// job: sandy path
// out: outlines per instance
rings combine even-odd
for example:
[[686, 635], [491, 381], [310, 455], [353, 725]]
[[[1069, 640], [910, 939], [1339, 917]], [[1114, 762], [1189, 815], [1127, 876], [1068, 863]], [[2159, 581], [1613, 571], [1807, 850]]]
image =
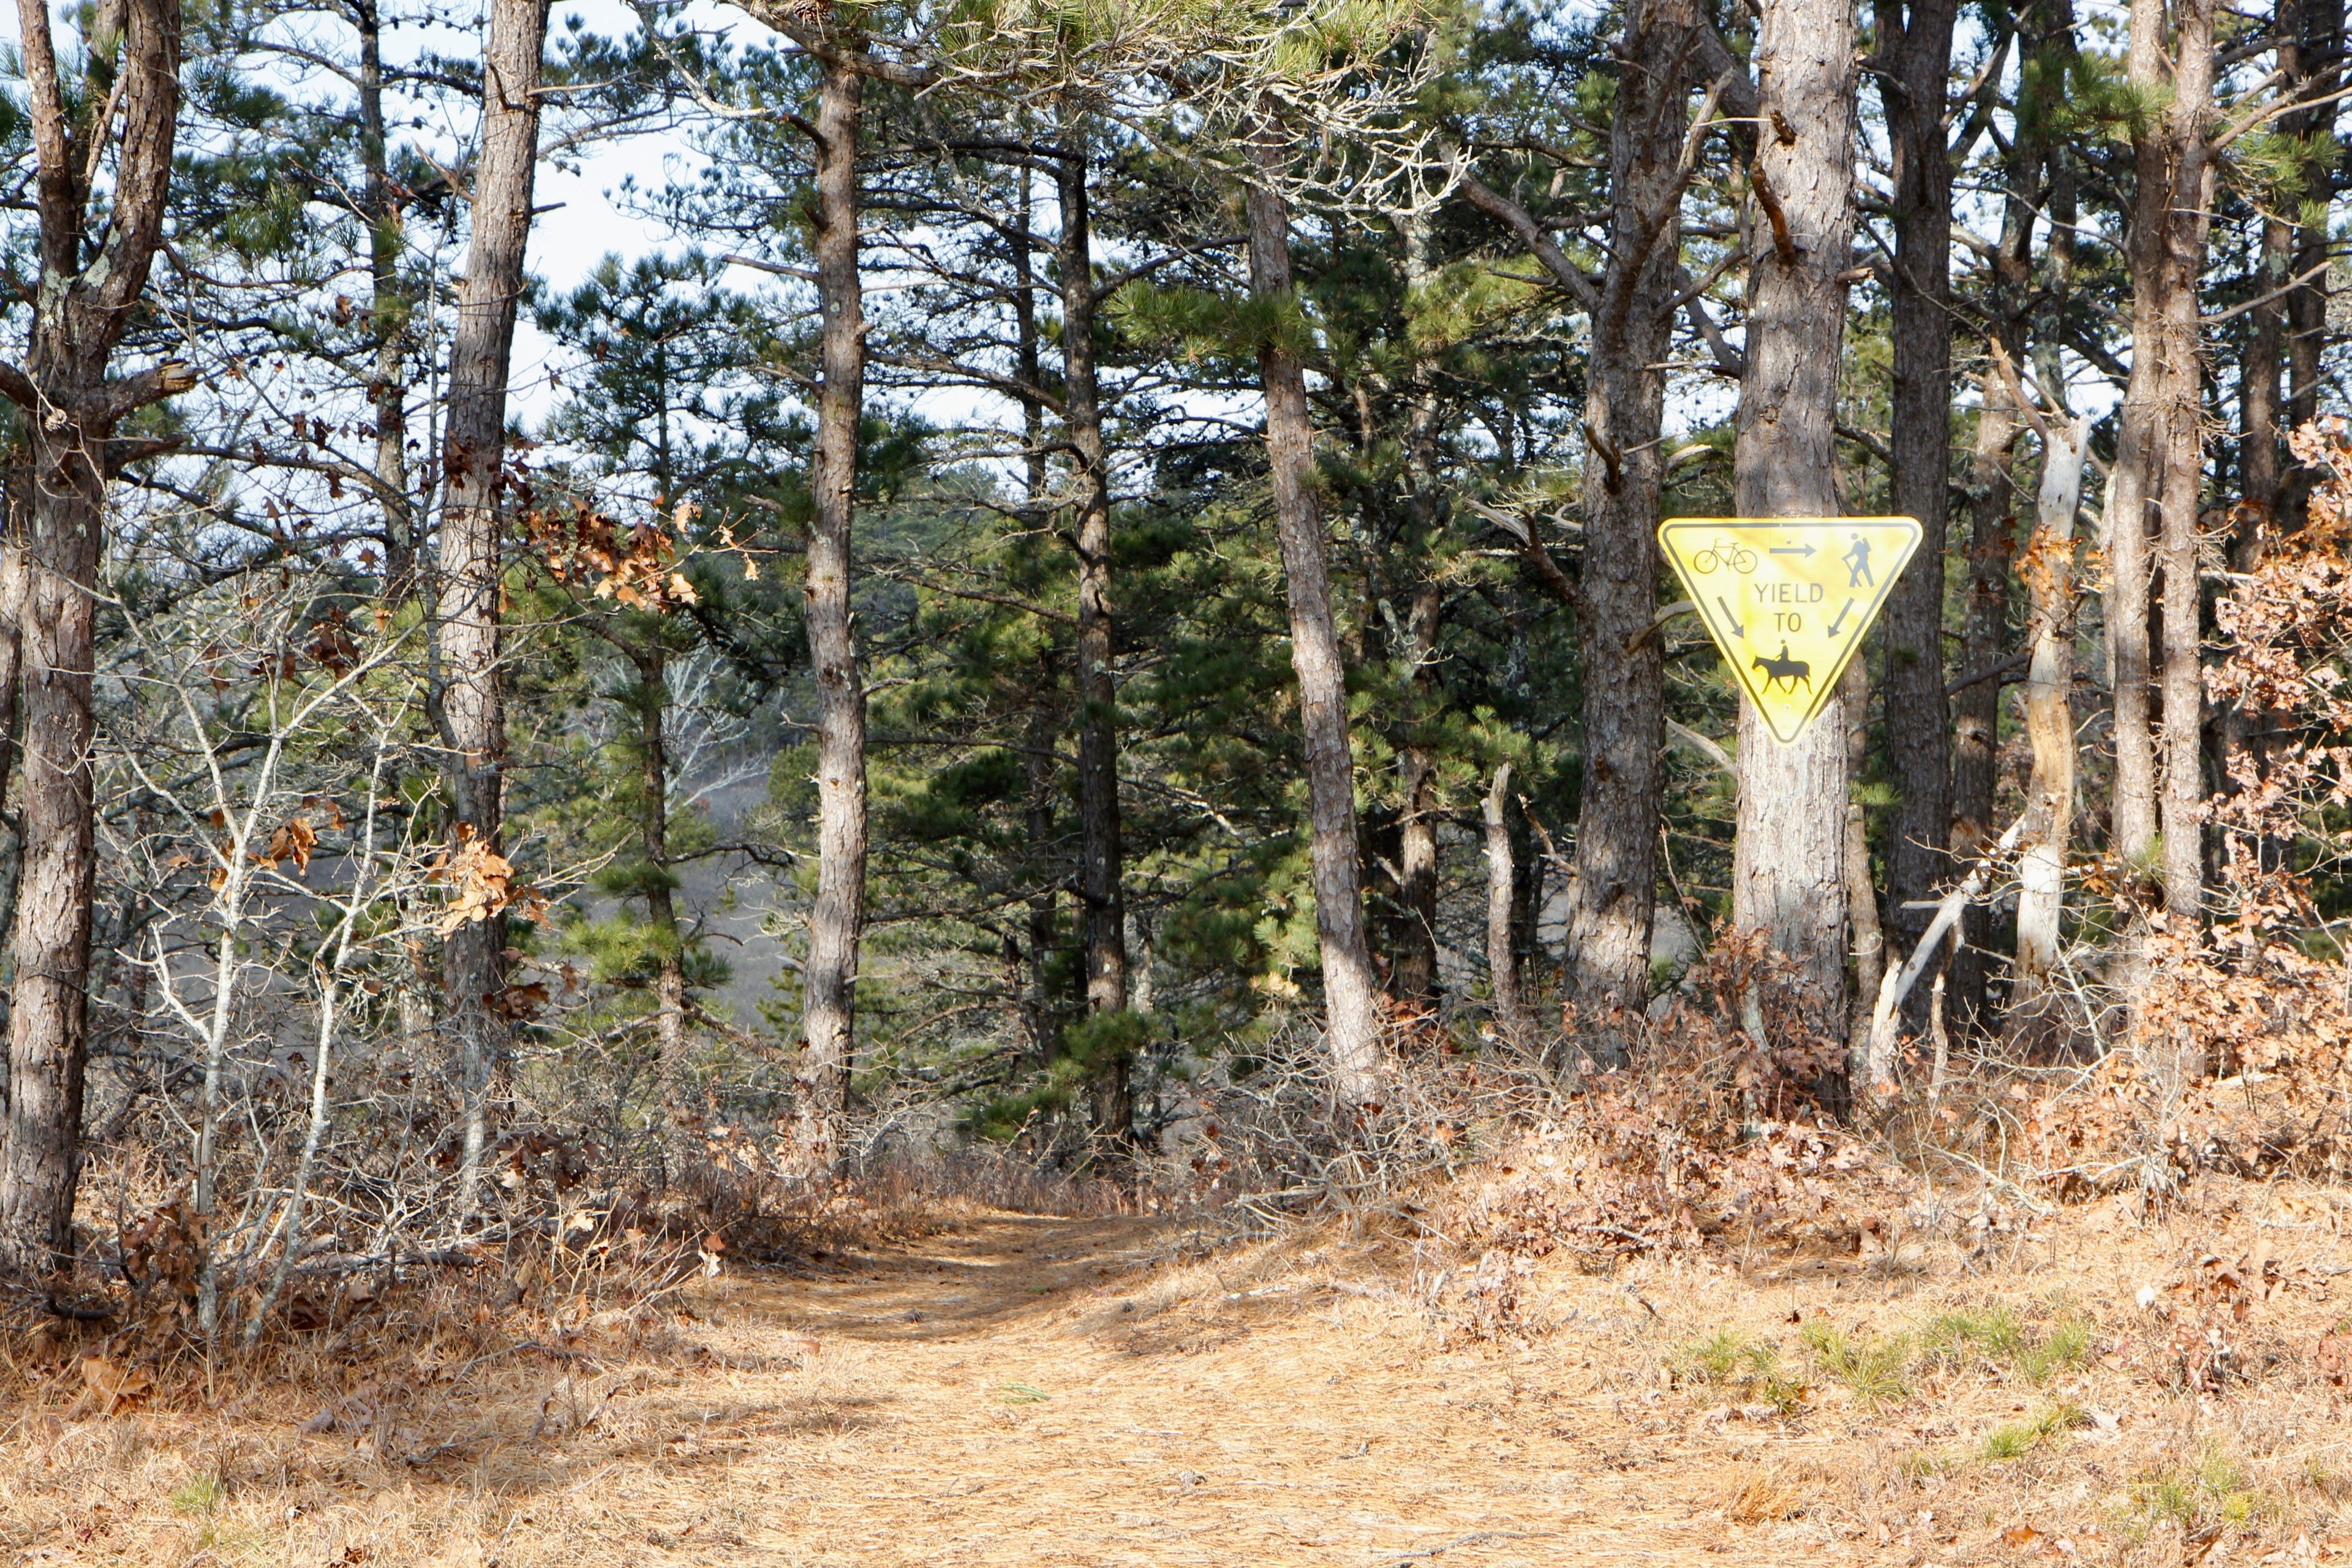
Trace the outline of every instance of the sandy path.
[[[1392, 1244], [1353, 1248], [1309, 1236], [1186, 1254], [1184, 1234], [1164, 1222], [969, 1214], [923, 1241], [822, 1256], [796, 1268], [737, 1267], [635, 1317], [606, 1313], [483, 1353], [470, 1334], [344, 1369], [329, 1426], [310, 1417], [326, 1388], [229, 1387], [209, 1412], [177, 1402], [99, 1417], [60, 1377], [37, 1404], [0, 1410], [0, 1567], [669, 1568], [1307, 1564], [1377, 1568], [1685, 1563], [1948, 1568], [2045, 1559], [2170, 1568], [2226, 1539], [2231, 1561], [2352, 1563], [2351, 1406], [2309, 1350], [2342, 1314], [2352, 1246], [2328, 1230], [2280, 1231], [2292, 1286], [2230, 1330], [2249, 1375], [2217, 1398], [2166, 1393], [2163, 1328], [2133, 1297], [2246, 1234], [2236, 1207], [2143, 1228], [2095, 1206], [2061, 1215], [2004, 1264], [1940, 1241], [1918, 1268], [1795, 1258], [1743, 1275], [1724, 1260], [1645, 1261], [1604, 1277], [1549, 1265], [1526, 1280], [1529, 1342], [1445, 1343], [1474, 1313], [1455, 1277], [1441, 1320], [1411, 1292]], [[2042, 1382], [2004, 1358], [1913, 1359], [1895, 1398], [1862, 1402], [1798, 1342], [1797, 1321], [1916, 1352], [1934, 1316], [1999, 1300], [2027, 1343], [2070, 1312], [2094, 1325], [2088, 1352]], [[1696, 1348], [1720, 1332], [1775, 1352], [1801, 1393], [1779, 1405], [1691, 1373]], [[2042, 1439], [1994, 1452], [1995, 1429], [2062, 1406], [2078, 1414]]]
[[[1165, 1564], [1633, 1562], [1719, 1544], [1721, 1525], [1702, 1523], [1621, 1419], [1532, 1384], [1532, 1358], [1488, 1350], [1440, 1355], [1402, 1304], [1317, 1283], [1219, 1279], [1217, 1263], [1150, 1270], [1168, 1237], [1141, 1222], [994, 1216], [908, 1248], [833, 1258], [814, 1279], [752, 1273], [711, 1291], [699, 1333], [749, 1370], [721, 1373], [725, 1391], [696, 1378], [667, 1414], [683, 1435], [604, 1480], [610, 1507], [642, 1513], [647, 1541], [695, 1557], [705, 1542], [787, 1564]], [[801, 1371], [778, 1371], [760, 1352], [807, 1335], [820, 1346]]]

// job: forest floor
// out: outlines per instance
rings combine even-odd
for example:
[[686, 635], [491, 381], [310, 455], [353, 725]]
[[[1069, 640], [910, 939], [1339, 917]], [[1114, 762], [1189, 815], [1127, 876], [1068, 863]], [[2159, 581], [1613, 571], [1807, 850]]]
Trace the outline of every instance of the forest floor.
[[2331, 1535], [2352, 1467], [2339, 1325], [2352, 1259], [2326, 1196], [2244, 1186], [2145, 1224], [2114, 1203], [1892, 1247], [1874, 1257], [1638, 1261], [1606, 1278], [1547, 1264], [1519, 1275], [1508, 1303], [1465, 1316], [1458, 1269], [1442, 1279], [1399, 1244], [1326, 1230], [1213, 1248], [1176, 1222], [956, 1211], [919, 1239], [835, 1251], [790, 1269], [735, 1265], [669, 1301], [657, 1331], [581, 1329], [569, 1348], [352, 1370], [334, 1393], [220, 1389], [209, 1413], [158, 1405], [103, 1415], [67, 1384], [0, 1416], [0, 1563], [409, 1565], [1342, 1564], [1363, 1568], [1667, 1563], [2352, 1562], [2352, 1515]]

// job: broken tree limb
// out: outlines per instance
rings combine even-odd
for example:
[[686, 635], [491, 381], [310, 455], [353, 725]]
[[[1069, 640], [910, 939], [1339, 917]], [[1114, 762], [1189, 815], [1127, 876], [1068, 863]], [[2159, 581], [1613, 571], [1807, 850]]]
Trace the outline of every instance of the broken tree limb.
[[1956, 928], [1965, 909], [1981, 897], [1995, 863], [2014, 849], [2025, 828], [2026, 819], [2022, 815], [2009, 826], [1997, 844], [1976, 860], [1964, 879], [1937, 902], [1933, 919], [1911, 955], [1899, 970], [1887, 970], [1880, 984], [1866, 1047], [1864, 1080], [1865, 1092], [1874, 1099], [1893, 1093], [1896, 1018], [1903, 1002], [1925, 973], [1945, 938]]

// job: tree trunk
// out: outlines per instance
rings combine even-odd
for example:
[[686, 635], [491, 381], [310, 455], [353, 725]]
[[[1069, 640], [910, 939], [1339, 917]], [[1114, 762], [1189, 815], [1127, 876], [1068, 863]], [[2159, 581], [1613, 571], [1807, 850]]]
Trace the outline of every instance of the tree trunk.
[[[1415, 732], [1400, 750], [1400, 782], [1404, 813], [1399, 826], [1399, 900], [1402, 917], [1393, 963], [1392, 991], [1399, 998], [1418, 1002], [1429, 1000], [1435, 991], [1439, 868], [1436, 829], [1440, 814], [1437, 757], [1424, 737]], [[1407, 652], [1414, 666], [1411, 684], [1414, 702], [1407, 721], [1417, 728], [1435, 721], [1441, 703], [1433, 668], [1443, 603], [1443, 585], [1433, 579], [1425, 579], [1416, 587], [1407, 626]]]
[[2076, 746], [2071, 698], [2074, 667], [2074, 541], [2088, 426], [2061, 414], [2043, 431], [2043, 461], [2034, 533], [2024, 556], [2023, 573], [2029, 594], [2029, 668], [2025, 690], [2025, 728], [2033, 756], [2021, 859], [2016, 952], [2009, 1014], [2011, 1037], [2025, 1027], [2046, 1033], [2054, 998], [2050, 980], [2058, 962], [2064, 886], [2064, 868], [2073, 817]]
[[[1095, 336], [1097, 300], [1093, 276], [1087, 162], [1075, 135], [1072, 149], [1057, 166], [1061, 228], [1058, 262], [1062, 301], [1066, 427], [1075, 466], [1078, 606], [1076, 645], [1079, 711], [1078, 771], [1087, 1003], [1089, 1014], [1122, 1013], [1129, 1004], [1120, 812], [1118, 792], [1117, 693], [1111, 669], [1114, 647], [1110, 551], [1110, 486], [1099, 405]], [[1134, 1121], [1129, 1063], [1122, 1050], [1100, 1065], [1095, 1090], [1097, 1131], [1118, 1141], [1130, 1137]]]
[[[1014, 977], [1021, 992], [1021, 1014], [1029, 1048], [1040, 1069], [1047, 1066], [1053, 1047], [1046, 968], [1055, 942], [1056, 888], [1062, 879], [1054, 861], [1055, 827], [1054, 750], [1056, 730], [1052, 695], [1057, 683], [1050, 649], [1039, 658], [1024, 755], [1024, 812], [1031, 885], [1024, 926], [1028, 952], [1026, 968]], [[1011, 247], [1014, 268], [1015, 353], [1024, 429], [1024, 526], [1042, 530], [1050, 510], [1047, 496], [1049, 483], [1040, 344], [1032, 241], [1034, 208], [1032, 169], [1025, 163], [1020, 167], [1017, 222]]]
[[2151, 399], [2155, 385], [2153, 336], [2135, 339], [2147, 349], [2136, 351], [2118, 431], [2116, 455], [2108, 478], [2110, 495], [2102, 511], [2106, 531], [2101, 544], [2107, 566], [2104, 607], [2108, 677], [2112, 695], [2111, 742], [2114, 758], [2110, 794], [2109, 847], [2126, 864], [2143, 867], [2154, 852], [2156, 835], [2154, 755], [2150, 733], [2149, 647], [2149, 565], [2147, 521], [2158, 499], [2155, 459], [2163, 441], [2163, 411]]
[[1574, 605], [1581, 654], [1584, 764], [1563, 955], [1568, 998], [1602, 1032], [1590, 1042], [1603, 1058], [1622, 1058], [1626, 1031], [1605, 1021], [1622, 1010], [1637, 1016], [1648, 1001], [1664, 744], [1662, 651], [1648, 627], [1656, 615], [1664, 374], [1678, 290], [1680, 199], [1688, 176], [1682, 162], [1700, 25], [1690, 6], [1672, 0], [1644, 0], [1628, 10], [1625, 58], [1643, 59], [1650, 68], [1622, 73], [1610, 134], [1612, 260], [1593, 305], [1582, 494], [1587, 532]]
[[[451, 345], [447, 419], [444, 442], [439, 647], [444, 684], [440, 696], [455, 850], [467, 841], [501, 854], [503, 771], [506, 751], [499, 629], [502, 566], [499, 507], [512, 342], [521, 293], [535, 180], [546, 9], [541, 0], [493, 0], [485, 52], [481, 152], [474, 182], [471, 238]], [[503, 1040], [491, 1003], [503, 984], [504, 918], [496, 913], [457, 928], [446, 940], [444, 971], [445, 1008], [457, 1027], [466, 1122], [460, 1176], [460, 1210], [468, 1216], [477, 1210], [483, 1162], [489, 1141], [491, 1084]]]
[[[19, 6], [22, 67], [31, 122], [40, 273], [25, 366], [0, 369], [0, 390], [27, 412], [31, 500], [18, 650], [23, 725], [19, 895], [16, 908], [5, 1142], [0, 1142], [0, 1269], [26, 1278], [69, 1267], [80, 1152], [95, 854], [92, 759], [95, 597], [108, 478], [99, 455], [123, 416], [193, 383], [176, 362], [110, 383], [108, 365], [143, 289], [161, 237], [176, 128], [183, 19], [177, 0], [131, 0], [113, 13], [121, 31], [94, 39], [88, 68], [114, 75], [114, 91], [86, 80], [69, 114], [47, 6]], [[93, 141], [102, 146], [119, 111], [120, 129], [103, 223], [92, 222]], [[109, 121], [91, 123], [102, 103]]]
[[352, 12], [361, 38], [358, 99], [364, 184], [361, 196], [362, 216], [369, 226], [370, 325], [376, 341], [374, 371], [366, 393], [373, 411], [374, 453], [373, 470], [384, 531], [386, 601], [397, 605], [417, 592], [420, 545], [410, 493], [405, 392], [413, 303], [400, 278], [402, 209], [392, 195], [383, 94], [381, 15], [376, 0], [352, 0]]
[[[1752, 175], [1758, 200], [1772, 221], [1751, 265], [1746, 364], [1737, 409], [1736, 505], [1744, 517], [1837, 516], [1833, 435], [1853, 216], [1854, 69], [1852, 13], [1843, 0], [1765, 0], [1757, 52], [1759, 110], [1765, 128]], [[1804, 1032], [1842, 1041], [1846, 1037], [1847, 904], [1844, 856], [1848, 778], [1845, 705], [1833, 698], [1794, 745], [1778, 745], [1752, 703], [1741, 703], [1737, 759], [1738, 798], [1732, 890], [1733, 923], [1789, 955], [1802, 990], [1795, 1001]]]
[[84, 984], [89, 968], [95, 854], [89, 751], [92, 741], [93, 600], [106, 484], [86, 454], [88, 436], [71, 425], [55, 433], [32, 421], [37, 488], [22, 638], [24, 685], [22, 856], [15, 951], [6, 1160], [0, 1166], [0, 1240], [10, 1271], [28, 1275], [71, 1258], [70, 1223], [79, 1172], [87, 1020]]
[[840, 63], [825, 64], [815, 129], [815, 246], [822, 320], [822, 384], [813, 473], [814, 511], [808, 537], [805, 612], [818, 699], [819, 868], [803, 979], [803, 1047], [796, 1079], [801, 1105], [801, 1156], [814, 1170], [831, 1169], [838, 1158], [839, 1122], [846, 1110], [853, 1061], [855, 990], [863, 920], [867, 837], [866, 699], [853, 628], [851, 551], [865, 363], [856, 173], [864, 78]]
[[[2284, 363], [2285, 305], [2282, 299], [2255, 304], [2249, 314], [2250, 329], [2240, 372], [2239, 498], [2243, 504], [2238, 537], [2232, 541], [2231, 554], [2239, 571], [2254, 565], [2263, 534], [2273, 524], [2281, 498], [2281, 380]], [[2262, 220], [2258, 266], [2252, 284], [2260, 295], [2282, 289], [2288, 280], [2292, 254], [2293, 228], [2283, 218], [2266, 217]]]
[[[1413, 592], [1404, 651], [1411, 662], [1411, 710], [1403, 718], [1399, 765], [1398, 919], [1391, 949], [1391, 994], [1409, 1003], [1426, 1004], [1435, 996], [1439, 870], [1437, 829], [1440, 814], [1438, 760], [1426, 731], [1443, 705], [1433, 659], [1444, 603], [1444, 585], [1426, 574]], [[1432, 378], [1435, 365], [1418, 354], [1412, 363], [1406, 461], [1407, 496], [1414, 531], [1414, 559], [1423, 561], [1436, 545], [1443, 524], [1439, 491], [1443, 480], [1436, 439], [1439, 412]], [[1402, 225], [1404, 282], [1409, 295], [1426, 287], [1436, 265], [1434, 212], [1416, 212]]]
[[[1271, 483], [1287, 595], [1294, 668], [1298, 683], [1304, 759], [1310, 795], [1310, 843], [1327, 1026], [1325, 1040], [1339, 1097], [1347, 1103], [1369, 1103], [1377, 1089], [1379, 1026], [1374, 974], [1365, 934], [1345, 673], [1333, 611], [1322, 516], [1314, 481], [1313, 435], [1302, 363], [1286, 331], [1277, 328], [1259, 345]], [[1288, 160], [1280, 132], [1269, 119], [1250, 138], [1250, 154], [1260, 176], [1246, 190], [1248, 253], [1252, 295], [1296, 316], [1287, 209], [1277, 184]]]
[[1533, 1026], [1521, 990], [1514, 943], [1516, 877], [1515, 858], [1508, 817], [1508, 786], [1513, 766], [1508, 762], [1497, 765], [1485, 805], [1484, 815], [1487, 872], [1486, 956], [1488, 960], [1496, 1030], [1515, 1048], [1526, 1049], [1533, 1039]]
[[[1845, 887], [1852, 925], [1854, 996], [1866, 999], [1877, 996], [1886, 963], [1885, 939], [1878, 911], [1864, 802], [1856, 795], [1848, 799], [1843, 847]], [[1867, 763], [1870, 697], [1867, 661], [1858, 657], [1852, 659], [1841, 682], [1840, 699], [1846, 711], [1846, 761], [1850, 784], [1862, 777]], [[1870, 1015], [1861, 1007], [1855, 1007], [1849, 1024], [1848, 1037], [1853, 1060], [1862, 1060], [1870, 1033]], [[1877, 1086], [1874, 1080], [1858, 1083], [1858, 1092], [1868, 1093]]]
[[1057, 936], [1056, 889], [1062, 879], [1057, 858], [1054, 745], [1056, 732], [1055, 709], [1049, 696], [1056, 685], [1050, 660], [1041, 660], [1037, 675], [1039, 694], [1030, 713], [1024, 758], [1024, 809], [1032, 885], [1024, 924], [1028, 951], [1022, 1006], [1029, 1045], [1040, 1069], [1049, 1066], [1054, 1047], [1053, 1002], [1047, 971]]
[[[2167, 353], [2181, 352], [2187, 362], [2172, 374], [2161, 521], [2162, 611], [2163, 790], [2160, 816], [2166, 907], [2175, 923], [2193, 926], [2201, 920], [2204, 900], [2204, 828], [2209, 794], [2204, 773], [2204, 695], [2201, 678], [2201, 580], [2198, 554], [2203, 458], [2200, 324], [2196, 277], [2202, 264], [2204, 219], [2214, 184], [2211, 163], [2207, 161], [2193, 198], [2200, 216], [2179, 226], [2195, 228], [2193, 257], [2180, 259], [2181, 282], [2170, 300]], [[2175, 88], [2185, 92], [2194, 69], [2185, 61]], [[2210, 40], [2197, 46], [2197, 54], [2210, 63]]]
[[667, 856], [667, 654], [660, 642], [661, 629], [656, 622], [646, 628], [648, 646], [639, 657], [637, 668], [640, 766], [640, 837], [646, 915], [656, 950], [655, 1002], [656, 1037], [665, 1096], [674, 1093], [684, 1077], [685, 993], [682, 937], [674, 896], [676, 879]]
[[1914, 0], [1904, 20], [1899, 0], [1879, 0], [1882, 95], [1891, 152], [1895, 264], [1890, 287], [1892, 367], [1890, 443], [1893, 510], [1920, 522], [1922, 541], [1886, 603], [1881, 635], [1887, 760], [1896, 795], [1887, 837], [1888, 919], [1908, 950], [1926, 928], [1926, 902], [1951, 865], [1952, 768], [1944, 655], [1945, 547], [1949, 478], [1952, 313], [1949, 294], [1952, 172], [1944, 118], [1957, 5], [1954, 0]]
[[[2288, 293], [2286, 307], [2284, 416], [2290, 431], [2317, 419], [2323, 353], [2327, 342], [2329, 215], [2335, 173], [2323, 162], [2319, 189], [2306, 194], [2306, 201], [2316, 203], [2295, 226], [2289, 277], [2300, 279]], [[2295, 5], [2295, 59], [2289, 86], [2298, 79], [2328, 96], [2325, 102], [2281, 117], [2280, 133], [2325, 149], [2332, 143], [2339, 110], [2332, 89], [2341, 86], [2345, 61], [2346, 0], [2299, 0]], [[2282, 527], [2303, 527], [2315, 471], [2298, 468], [2286, 476], [2278, 511]]]
[[[2119, 426], [2107, 553], [2111, 575], [2107, 608], [2115, 710], [2114, 848], [2121, 857], [2144, 865], [2155, 858], [2158, 832], [2156, 752], [2151, 729], [2148, 524], [2172, 516], [2167, 488], [2177, 452], [2196, 449], [2199, 380], [2195, 286], [2205, 229], [2204, 193], [2210, 164], [2204, 128], [2210, 103], [2212, 17], [2207, 0], [2187, 0], [2178, 10], [2178, 36], [2168, 51], [2163, 0], [2135, 0], [2130, 14], [2126, 70], [2132, 86], [2163, 109], [2140, 121], [2133, 135], [2136, 189], [2126, 248], [2133, 286], [2133, 360]], [[2193, 530], [2194, 485], [2183, 501]], [[2191, 426], [2176, 437], [2172, 424], [2185, 416]], [[2194, 570], [2184, 584], [2194, 594]]]
[[[352, 0], [352, 16], [360, 36], [361, 58], [357, 96], [365, 179], [360, 205], [370, 229], [371, 328], [376, 339], [373, 375], [367, 391], [374, 423], [373, 472], [385, 548], [383, 595], [386, 605], [399, 605], [421, 595], [430, 605], [438, 594], [424, 583], [424, 541], [412, 487], [405, 395], [415, 303], [400, 279], [402, 206], [393, 195], [388, 165], [388, 137], [383, 105], [382, 15], [377, 0]], [[395, 991], [399, 1037], [412, 1071], [432, 1071], [441, 991], [429, 947], [422, 937], [408, 937], [404, 941]], [[414, 900], [403, 900], [402, 924], [421, 931], [431, 920]]]
[[[2134, 287], [2134, 359], [2124, 423], [2145, 426], [2139, 451], [2160, 525], [2163, 609], [2164, 782], [2161, 798], [2162, 875], [2168, 909], [2176, 919], [2194, 920], [2201, 906], [2204, 799], [2199, 572], [2195, 557], [2201, 471], [2201, 358], [2197, 284], [2203, 262], [2215, 164], [2209, 138], [2214, 65], [2212, 0], [2181, 0], [2170, 8], [2174, 34], [2168, 59], [2163, 0], [2134, 0], [2126, 65], [2131, 83], [2164, 105], [2134, 130], [2134, 155], [2137, 189], [2126, 249]], [[2115, 519], [2117, 542], [2145, 533], [2120, 507]], [[2145, 617], [2146, 595], [2118, 582], [2118, 595], [2128, 592]], [[2125, 672], [2119, 647], [2117, 706], [2121, 717]], [[2145, 653], [2137, 681], [2145, 714]]]

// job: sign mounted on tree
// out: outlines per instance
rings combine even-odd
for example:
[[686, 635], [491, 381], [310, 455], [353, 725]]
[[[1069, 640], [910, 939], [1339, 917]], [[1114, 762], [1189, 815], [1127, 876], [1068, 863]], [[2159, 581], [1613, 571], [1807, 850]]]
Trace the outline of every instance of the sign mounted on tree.
[[1671, 519], [1658, 529], [1661, 546], [1738, 681], [1780, 745], [1793, 744], [1821, 711], [1920, 541], [1921, 526], [1910, 517], [1888, 518]]

